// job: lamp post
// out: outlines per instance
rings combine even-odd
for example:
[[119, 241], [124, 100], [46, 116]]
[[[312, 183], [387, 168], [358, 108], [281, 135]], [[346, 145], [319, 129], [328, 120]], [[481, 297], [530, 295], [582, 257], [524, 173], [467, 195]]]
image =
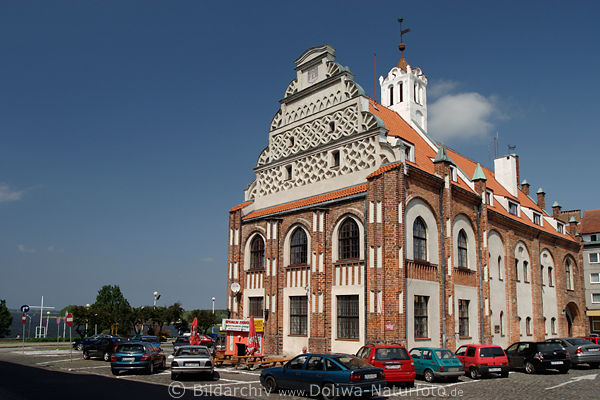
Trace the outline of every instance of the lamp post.
[[153, 306], [156, 307], [156, 304], [159, 299], [162, 296], [156, 291], [153, 292], [154, 300]]
[[95, 319], [95, 335], [97, 335], [97, 314], [98, 316], [97, 312], [95, 315], [94, 313]]
[[48, 311], [46, 312], [47, 316], [46, 323], [44, 334], [44, 338], [48, 337], [47, 336], [48, 330], [48, 323], [50, 315], [50, 311]]
[[[88, 328], [89, 314], [86, 313], [86, 317], [85, 334], [87, 338], [88, 332], [87, 334]], [[90, 306], [89, 302], [87, 305], [86, 303], [86, 311], [89, 311]]]
[[212, 312], [214, 315], [215, 311], [215, 302], [216, 298], [214, 297], [212, 297]]

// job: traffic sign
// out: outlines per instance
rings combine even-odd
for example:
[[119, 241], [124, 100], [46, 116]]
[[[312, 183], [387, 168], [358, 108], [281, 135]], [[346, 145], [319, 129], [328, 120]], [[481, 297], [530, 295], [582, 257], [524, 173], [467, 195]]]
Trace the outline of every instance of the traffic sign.
[[22, 313], [26, 313], [30, 310], [30, 306], [28, 305], [22, 305], [20, 309]]
[[22, 323], [25, 324], [26, 320], [26, 314], [24, 313], [22, 313]]
[[73, 317], [72, 313], [68, 313], [66, 317], [66, 322], [69, 327], [71, 327], [73, 323]]
[[61, 318], [59, 317], [57, 317], [56, 320], [57, 325], [60, 324], [61, 320]]

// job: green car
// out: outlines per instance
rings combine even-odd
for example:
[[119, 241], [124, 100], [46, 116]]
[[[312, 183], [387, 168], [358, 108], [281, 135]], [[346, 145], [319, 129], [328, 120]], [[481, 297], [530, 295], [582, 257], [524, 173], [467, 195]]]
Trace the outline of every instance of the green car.
[[453, 352], [447, 349], [439, 348], [419, 347], [411, 349], [410, 354], [413, 359], [416, 375], [421, 376], [428, 382], [432, 382], [437, 378], [442, 378], [457, 381], [459, 376], [464, 375], [463, 367], [460, 361]]

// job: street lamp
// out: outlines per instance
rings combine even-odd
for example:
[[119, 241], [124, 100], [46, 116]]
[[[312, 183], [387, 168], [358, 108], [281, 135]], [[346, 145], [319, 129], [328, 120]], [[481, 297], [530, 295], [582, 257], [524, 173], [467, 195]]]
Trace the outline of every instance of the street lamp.
[[159, 299], [160, 299], [161, 295], [156, 291], [154, 291], [153, 293], [154, 299], [154, 301], [153, 306], [156, 307], [156, 304]]
[[94, 313], [95, 319], [95, 335], [97, 335], [97, 314], [98, 316], [97, 312], [95, 315]]
[[47, 336], [48, 328], [48, 323], [50, 315], [50, 311], [47, 311], [47, 317], [45, 329], [44, 334], [44, 338], [48, 337]]
[[[87, 330], [88, 332], [88, 327], [89, 315], [86, 315], [86, 321], [85, 330], [86, 338], [88, 333]], [[89, 311], [90, 306], [89, 302], [87, 305], [86, 303], [86, 311]]]
[[215, 311], [215, 299], [216, 301], [215, 297], [212, 297], [212, 312], [214, 315]]

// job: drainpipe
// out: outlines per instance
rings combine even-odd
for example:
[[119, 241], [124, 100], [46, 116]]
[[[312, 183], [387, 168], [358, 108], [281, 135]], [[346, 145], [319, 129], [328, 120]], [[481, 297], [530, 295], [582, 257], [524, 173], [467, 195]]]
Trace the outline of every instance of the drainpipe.
[[442, 347], [446, 348], [447, 337], [446, 332], [446, 328], [447, 322], [446, 318], [447, 312], [446, 287], [446, 275], [445, 252], [445, 228], [443, 206], [443, 199], [445, 183], [444, 179], [444, 184], [440, 187], [439, 194], [440, 222], [441, 246], [441, 255], [440, 266], [442, 290], [442, 295], [440, 299], [442, 306]]
[[478, 260], [477, 267], [478, 265], [479, 283], [479, 295], [480, 317], [480, 343], [484, 343], [484, 335], [485, 331], [484, 326], [484, 310], [483, 287], [482, 266], [481, 239], [481, 202], [478, 203], [477, 220], [477, 238]]
[[402, 220], [405, 228], [405, 232], [403, 240], [404, 244], [403, 248], [404, 276], [404, 296], [403, 296], [405, 304], [404, 307], [405, 331], [405, 336], [406, 346], [408, 346], [408, 326], [409, 318], [408, 314], [409, 298], [407, 290], [408, 288], [408, 282], [407, 284], [408, 274], [406, 260], [407, 255], [406, 234], [407, 236], [406, 219], [406, 194], [407, 186], [406, 179], [408, 174], [407, 173], [406, 162], [404, 165], [403, 189], [404, 193], [404, 198], [403, 205], [402, 209], [404, 214]]
[[[541, 283], [543, 282], [544, 276], [543, 278], [543, 273], [541, 271], [542, 262], [541, 247], [541, 233], [539, 230], [537, 235], [538, 245], [538, 255], [540, 264], [539, 265], [538, 272], [539, 270], [541, 281], [540, 279], [541, 297], [541, 305], [542, 319], [544, 316], [544, 287]], [[546, 334], [546, 326], [544, 321], [544, 338]]]
[[363, 283], [364, 291], [364, 297], [363, 301], [364, 305], [364, 332], [365, 344], [367, 343], [368, 323], [367, 324], [368, 318], [368, 289], [367, 285], [368, 267], [367, 263], [368, 251], [367, 243], [368, 221], [368, 190], [365, 196], [364, 212], [363, 216], [364, 220], [363, 227], [364, 225], [363, 242], [364, 242], [363, 246], [364, 252], [363, 250], [364, 261], [363, 259], [364, 269]]

